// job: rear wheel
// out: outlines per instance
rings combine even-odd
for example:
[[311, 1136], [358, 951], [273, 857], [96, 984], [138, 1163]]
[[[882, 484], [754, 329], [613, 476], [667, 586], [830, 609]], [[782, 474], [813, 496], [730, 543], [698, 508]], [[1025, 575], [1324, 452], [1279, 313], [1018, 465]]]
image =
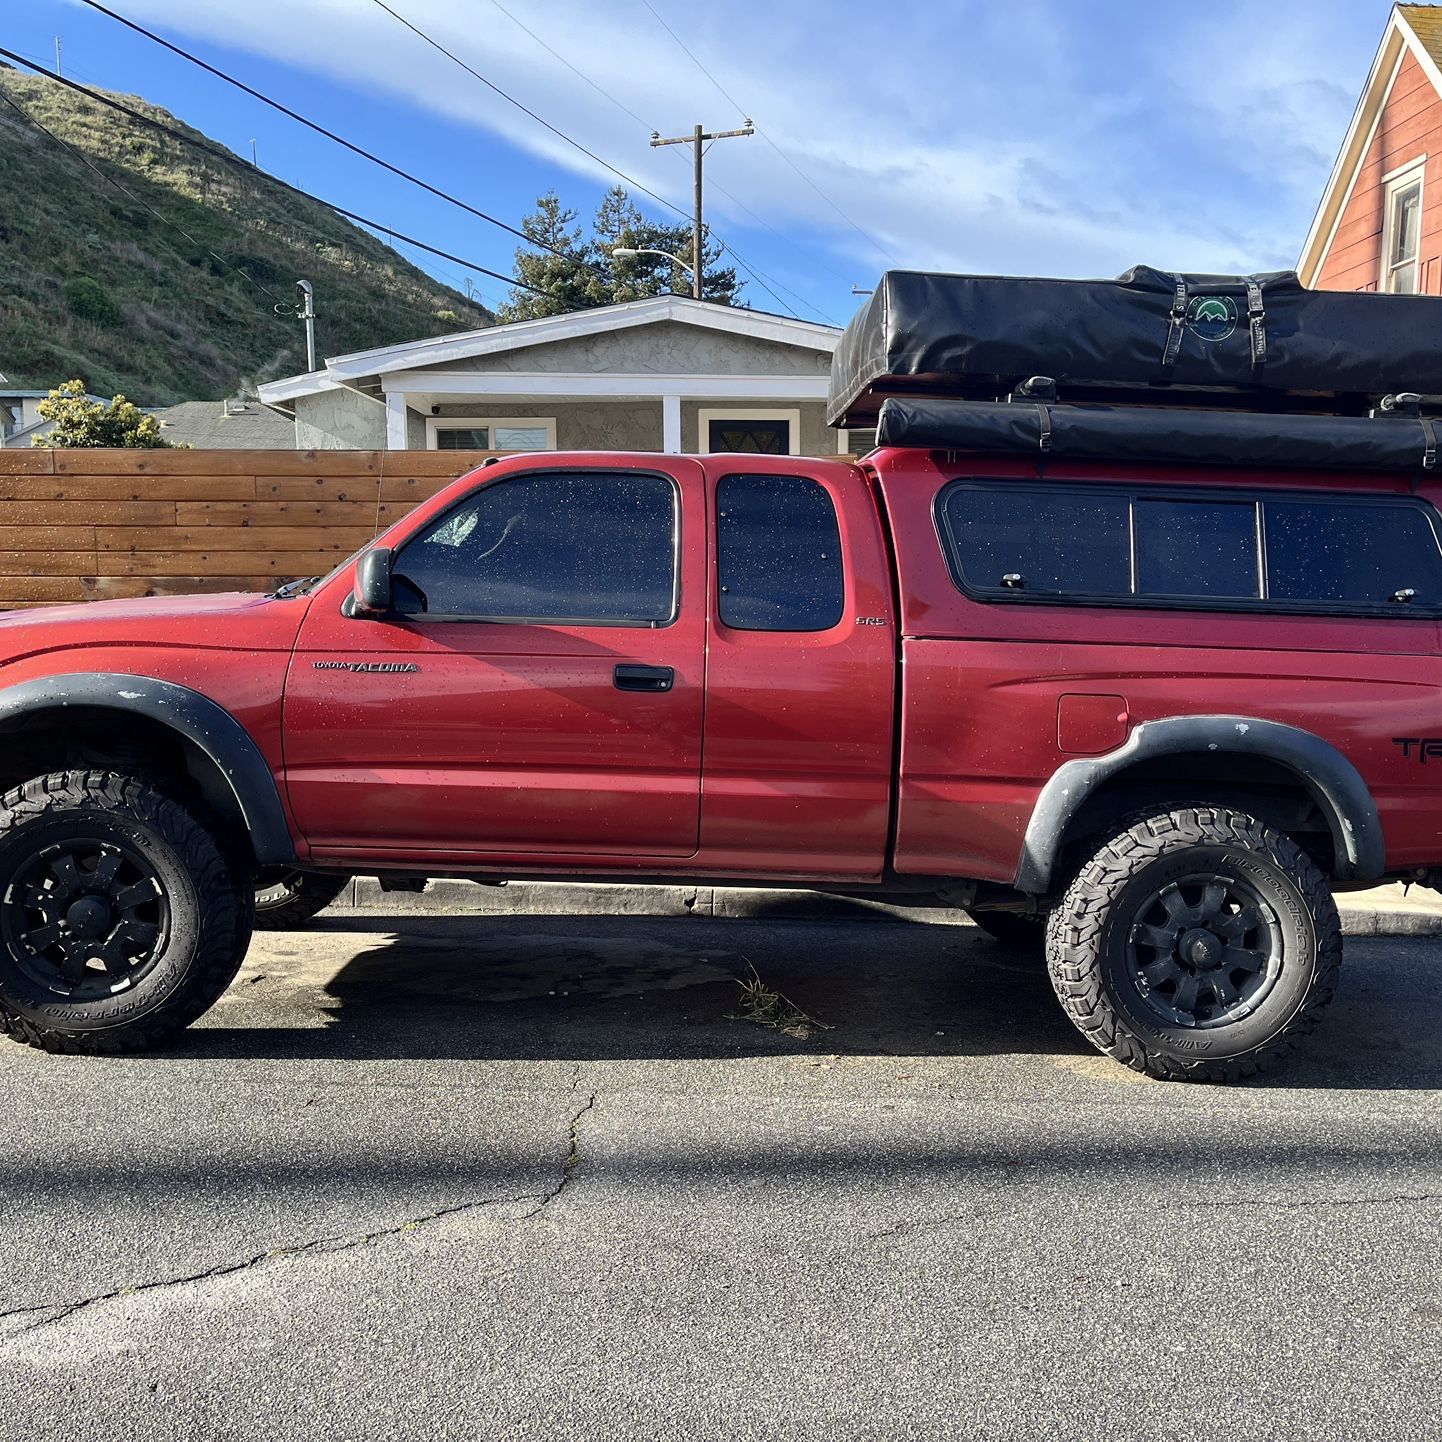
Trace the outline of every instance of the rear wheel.
[[103, 771], [73, 771], [39, 777], [0, 797], [0, 1028], [17, 1041], [55, 1052], [116, 1052], [149, 1046], [193, 1022], [224, 992], [239, 966], [251, 936], [251, 887], [237, 882], [218, 843], [182, 806], [138, 780]]
[[1234, 1081], [1250, 1076], [1286, 1053], [1314, 1027], [1336, 990], [1342, 955], [1340, 924], [1327, 881], [1298, 845], [1252, 816], [1222, 808], [1185, 807], [1141, 819], [1102, 846], [1080, 872], [1050, 918], [1047, 942], [1049, 971], [1059, 998], [1073, 1022], [1096, 1048], [1149, 1075], [1170, 1080]]
[[257, 888], [255, 898], [255, 927], [262, 930], [284, 930], [302, 928], [321, 911], [341, 896], [351, 879], [347, 876], [298, 871], [288, 872], [266, 885]]
[[1045, 916], [1032, 916], [1017, 912], [974, 910], [966, 912], [972, 922], [998, 942], [1011, 949], [1041, 952], [1045, 943], [1047, 924]]

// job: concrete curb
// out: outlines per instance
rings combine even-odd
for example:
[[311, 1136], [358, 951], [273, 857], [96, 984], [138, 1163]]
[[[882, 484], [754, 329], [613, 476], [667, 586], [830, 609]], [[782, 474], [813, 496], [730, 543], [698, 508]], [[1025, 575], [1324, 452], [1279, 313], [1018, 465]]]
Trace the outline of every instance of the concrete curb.
[[[922, 924], [969, 925], [963, 914], [943, 907], [901, 907], [882, 902], [787, 889], [658, 885], [588, 884], [539, 881], [514, 882], [500, 888], [459, 881], [431, 881], [423, 893], [384, 892], [373, 878], [357, 878], [326, 913], [381, 916], [434, 915], [457, 916], [548, 915], [583, 915], [837, 921], [899, 921]], [[1415, 888], [1405, 894], [1401, 886], [1388, 886], [1337, 895], [1337, 902], [1345, 936], [1442, 936], [1442, 898]]]

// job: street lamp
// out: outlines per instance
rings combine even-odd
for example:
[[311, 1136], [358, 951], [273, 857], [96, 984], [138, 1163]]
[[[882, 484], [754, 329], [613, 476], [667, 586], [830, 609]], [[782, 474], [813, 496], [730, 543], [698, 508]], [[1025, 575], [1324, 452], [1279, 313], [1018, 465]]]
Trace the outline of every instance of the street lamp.
[[620, 247], [612, 250], [611, 254], [613, 258], [622, 259], [628, 259], [637, 257], [641, 255], [653, 255], [665, 258], [684, 270], [695, 282], [696, 274], [695, 267], [673, 254], [657, 249]]

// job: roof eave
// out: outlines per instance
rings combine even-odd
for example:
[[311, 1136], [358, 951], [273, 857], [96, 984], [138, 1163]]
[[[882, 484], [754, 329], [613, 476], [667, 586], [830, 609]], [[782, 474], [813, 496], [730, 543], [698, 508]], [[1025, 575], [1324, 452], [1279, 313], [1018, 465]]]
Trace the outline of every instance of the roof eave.
[[1442, 70], [1412, 28], [1398, 5], [1394, 5], [1367, 77], [1295, 267], [1303, 284], [1312, 287], [1319, 275], [1365, 159], [1378, 122], [1392, 89], [1404, 52], [1413, 54], [1439, 96], [1442, 96]]

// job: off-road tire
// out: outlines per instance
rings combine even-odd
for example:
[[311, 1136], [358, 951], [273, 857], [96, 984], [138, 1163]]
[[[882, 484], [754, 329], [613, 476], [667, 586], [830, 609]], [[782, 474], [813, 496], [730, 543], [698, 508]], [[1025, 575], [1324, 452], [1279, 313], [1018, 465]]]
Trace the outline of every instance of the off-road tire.
[[[1071, 1021], [1096, 1048], [1136, 1070], [1163, 1080], [1233, 1082], [1249, 1078], [1290, 1051], [1314, 1028], [1337, 988], [1342, 957], [1340, 921], [1326, 879], [1295, 842], [1250, 815], [1221, 807], [1185, 806], [1140, 818], [1104, 844], [1082, 868], [1050, 916], [1047, 939], [1048, 969], [1056, 992]], [[1134, 939], [1159, 929], [1137, 924], [1150, 896], [1177, 889], [1179, 877], [1214, 872], [1255, 890], [1270, 911], [1272, 985], [1249, 1014], [1200, 1027], [1169, 1025], [1153, 1008], [1137, 957], [1161, 954], [1138, 950]]]
[[349, 876], [296, 871], [289, 873], [270, 886], [256, 888], [255, 929], [260, 930], [293, 930], [303, 928], [320, 912], [336, 900], [350, 883]]
[[[29, 781], [0, 796], [0, 1030], [12, 1039], [49, 1052], [99, 1054], [126, 1052], [154, 1046], [192, 1023], [218, 999], [232, 981], [250, 942], [254, 895], [248, 878], [237, 878], [215, 838], [182, 805], [144, 781], [101, 769], [52, 773]], [[20, 879], [44, 857], [79, 837], [98, 837], [106, 849], [124, 848], [140, 870], [150, 867], [163, 917], [149, 960], [105, 997], [75, 1000], [43, 986], [21, 964], [36, 965], [33, 949], [12, 940], [17, 928], [33, 924], [19, 897]]]
[[1045, 916], [1032, 916], [1017, 912], [978, 910], [969, 910], [967, 914], [972, 922], [998, 943], [1012, 950], [1041, 954], [1045, 946], [1047, 923]]

